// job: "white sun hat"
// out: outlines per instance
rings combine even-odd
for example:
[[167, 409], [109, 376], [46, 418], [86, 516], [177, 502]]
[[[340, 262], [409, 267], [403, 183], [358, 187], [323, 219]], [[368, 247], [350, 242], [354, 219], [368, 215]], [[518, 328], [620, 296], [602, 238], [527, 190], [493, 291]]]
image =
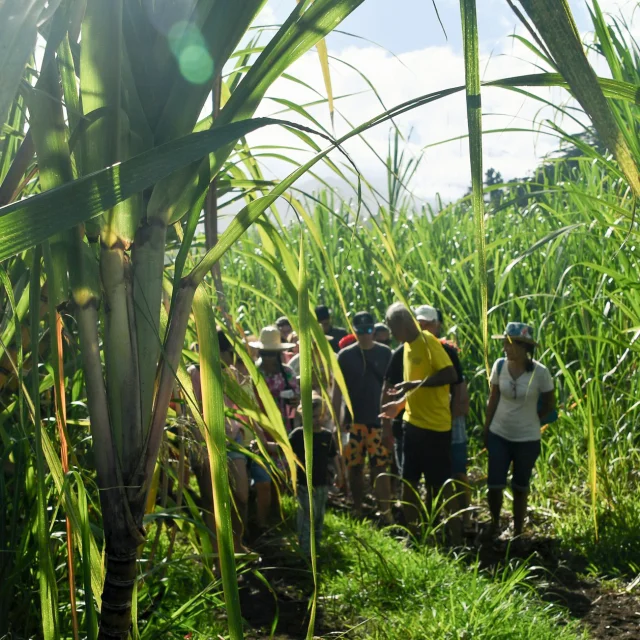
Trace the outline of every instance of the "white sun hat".
[[281, 335], [279, 329], [275, 326], [269, 326], [263, 328], [260, 333], [260, 336], [258, 341], [249, 342], [249, 346], [264, 351], [284, 351], [294, 348], [296, 345], [292, 343], [283, 343], [281, 340]]

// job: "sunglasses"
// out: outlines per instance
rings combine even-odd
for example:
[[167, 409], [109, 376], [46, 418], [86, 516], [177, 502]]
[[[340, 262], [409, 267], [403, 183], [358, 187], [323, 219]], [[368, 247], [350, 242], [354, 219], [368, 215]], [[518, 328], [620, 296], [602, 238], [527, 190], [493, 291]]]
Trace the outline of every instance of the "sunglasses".
[[365, 335], [372, 334], [374, 331], [374, 327], [369, 325], [365, 325], [365, 326], [354, 327], [355, 333], [358, 335]]

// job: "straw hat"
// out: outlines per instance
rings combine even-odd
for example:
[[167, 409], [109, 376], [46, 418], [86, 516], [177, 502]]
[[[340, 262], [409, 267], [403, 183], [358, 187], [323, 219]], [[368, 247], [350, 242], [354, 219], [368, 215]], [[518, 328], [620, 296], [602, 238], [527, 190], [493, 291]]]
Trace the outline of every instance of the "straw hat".
[[503, 334], [495, 335], [492, 336], [493, 339], [499, 339], [503, 340], [508, 338], [513, 341], [521, 342], [534, 345], [539, 346], [537, 342], [533, 338], [534, 330], [532, 326], [519, 322], [509, 322]]
[[249, 342], [249, 346], [264, 351], [283, 351], [294, 348], [296, 345], [292, 343], [283, 343], [281, 340], [281, 335], [279, 329], [275, 326], [269, 326], [261, 329], [259, 340], [255, 341]]

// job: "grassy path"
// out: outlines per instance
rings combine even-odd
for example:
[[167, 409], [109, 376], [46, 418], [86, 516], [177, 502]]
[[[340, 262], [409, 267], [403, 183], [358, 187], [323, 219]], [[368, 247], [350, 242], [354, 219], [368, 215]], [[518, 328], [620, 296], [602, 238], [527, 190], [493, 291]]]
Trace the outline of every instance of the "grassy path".
[[[532, 578], [523, 565], [512, 564], [506, 568], [496, 564], [491, 571], [481, 571], [479, 562], [463, 562], [434, 549], [411, 549], [404, 543], [378, 530], [369, 522], [356, 522], [344, 514], [332, 513], [327, 515], [326, 534], [320, 555], [320, 612], [315, 637], [331, 637], [393, 639], [484, 639], [571, 640], [590, 637], [563, 608], [542, 599], [533, 585]], [[272, 586], [260, 588], [255, 576], [246, 580], [243, 601], [243, 613], [254, 627], [252, 638], [268, 637], [273, 613], [278, 615], [275, 638], [303, 638], [306, 630], [306, 605], [312, 585], [310, 573], [295, 551], [295, 536], [290, 528], [285, 531], [285, 545], [280, 539], [265, 543], [259, 547], [263, 560], [260, 572]]]

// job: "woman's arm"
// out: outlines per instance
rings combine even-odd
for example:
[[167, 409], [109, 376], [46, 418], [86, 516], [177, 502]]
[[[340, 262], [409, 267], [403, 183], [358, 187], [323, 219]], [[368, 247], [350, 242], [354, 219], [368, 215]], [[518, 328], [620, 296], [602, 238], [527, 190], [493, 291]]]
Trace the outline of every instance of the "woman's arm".
[[540, 394], [540, 398], [538, 415], [541, 419], [548, 415], [555, 409], [556, 405], [556, 400], [554, 391], [550, 391], [548, 392], [544, 392]]
[[490, 395], [487, 406], [484, 428], [484, 441], [485, 447], [487, 446], [489, 430], [497, 409], [500, 397], [500, 390], [498, 385], [491, 384], [491, 388]]

